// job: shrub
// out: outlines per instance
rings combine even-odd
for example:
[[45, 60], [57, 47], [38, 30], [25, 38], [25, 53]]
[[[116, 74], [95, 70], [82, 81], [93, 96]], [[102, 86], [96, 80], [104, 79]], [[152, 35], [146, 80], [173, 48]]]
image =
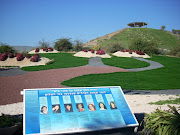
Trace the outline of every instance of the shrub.
[[39, 58], [39, 54], [34, 54], [33, 57], [35, 57]]
[[47, 51], [47, 48], [43, 48], [43, 51]]
[[70, 39], [66, 38], [60, 38], [62, 39], [58, 39], [55, 43], [54, 48], [59, 51], [66, 51], [66, 52], [72, 49], [73, 47], [72, 46], [72, 42], [71, 44]]
[[175, 56], [180, 57], [180, 40], [179, 40], [174, 48], [173, 47], [169, 53], [171, 55]]
[[4, 115], [3, 113], [1, 117], [0, 115], [0, 128], [9, 127], [13, 126], [17, 124], [17, 125], [21, 126], [21, 119], [14, 117], [13, 117], [9, 115]]
[[34, 54], [32, 58], [29, 60], [33, 62], [38, 62], [39, 56], [39, 54]]
[[124, 49], [119, 43], [113, 43], [108, 49], [107, 51], [111, 53], [114, 53], [121, 50], [125, 50]]
[[98, 50], [97, 49], [96, 54], [101, 55], [105, 54], [104, 50], [100, 49], [102, 50]]
[[18, 56], [16, 57], [17, 61], [22, 61], [23, 59], [23, 54], [20, 53], [16, 55]]
[[29, 60], [33, 62], [38, 62], [38, 58], [37, 57], [33, 57]]
[[39, 48], [36, 48], [35, 52], [39, 52]]
[[95, 50], [91, 49], [91, 53], [94, 53], [94, 51]]
[[46, 49], [49, 51], [53, 51], [53, 48], [50, 47]]
[[6, 60], [7, 56], [7, 53], [4, 53], [0, 55], [0, 61], [2, 61]]
[[10, 58], [14, 58], [14, 54], [13, 53], [9, 53], [8, 57]]
[[141, 124], [144, 123], [144, 129], [142, 130], [143, 134], [148, 135], [179, 135], [180, 133], [180, 115], [176, 109], [175, 107], [171, 107], [170, 105], [167, 106], [171, 109], [167, 111], [163, 111], [157, 108], [156, 111], [150, 114], [146, 114], [146, 116], [142, 122]]
[[15, 52], [14, 48], [6, 44], [0, 43], [0, 53], [7, 53], [7, 54], [11, 53], [15, 53]]
[[91, 48], [94, 50], [100, 50], [100, 45], [96, 45]]
[[89, 52], [85, 49], [84, 49], [81, 51], [87, 52]]
[[150, 41], [144, 40], [141, 38], [136, 38], [131, 44], [129, 47], [130, 50], [135, 50], [147, 53], [148, 54], [159, 54], [159, 52], [157, 48], [157, 43], [154, 41]]
[[25, 54], [26, 59], [27, 58], [31, 58], [30, 54]]

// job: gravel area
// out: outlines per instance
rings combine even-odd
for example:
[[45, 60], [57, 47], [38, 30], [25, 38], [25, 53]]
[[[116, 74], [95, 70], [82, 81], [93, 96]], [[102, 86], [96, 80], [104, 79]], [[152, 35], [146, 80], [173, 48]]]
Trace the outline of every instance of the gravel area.
[[[125, 93], [125, 98], [126, 98], [129, 105], [133, 113], [150, 113], [156, 110], [157, 107], [159, 107], [163, 110], [167, 110], [169, 109], [167, 105], [153, 105], [147, 103], [154, 102], [161, 100], [169, 100], [170, 98], [172, 99], [179, 98], [179, 96], [173, 95], [126, 95]], [[17, 102], [19, 103], [15, 103], [6, 105], [1, 105], [0, 108], [0, 115], [1, 113], [14, 115], [23, 114], [23, 102]], [[169, 104], [176, 107], [180, 107], [180, 104]]]
[[112, 58], [111, 57], [110, 55], [106, 53], [101, 55], [95, 53], [98, 51], [96, 51], [93, 53], [92, 54], [89, 50], [88, 52], [80, 51], [81, 52], [76, 52], [78, 53], [74, 54], [74, 56], [79, 57], [88, 57], [86, 58], [97, 57], [108, 58]]

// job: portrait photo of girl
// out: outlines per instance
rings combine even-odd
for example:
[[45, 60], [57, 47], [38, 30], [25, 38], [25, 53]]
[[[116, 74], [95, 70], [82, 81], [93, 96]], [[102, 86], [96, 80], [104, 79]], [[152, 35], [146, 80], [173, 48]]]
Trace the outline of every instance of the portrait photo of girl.
[[99, 105], [100, 110], [107, 110], [107, 109], [106, 105], [102, 102], [100, 102]]

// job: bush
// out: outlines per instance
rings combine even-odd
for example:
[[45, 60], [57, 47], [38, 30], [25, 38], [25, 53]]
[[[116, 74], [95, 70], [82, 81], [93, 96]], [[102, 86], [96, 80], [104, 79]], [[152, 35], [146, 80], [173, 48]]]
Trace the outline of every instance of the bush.
[[0, 61], [2, 61], [6, 60], [7, 56], [7, 53], [4, 53], [0, 55]]
[[46, 49], [49, 51], [53, 51], [53, 48], [50, 47]]
[[21, 119], [14, 117], [13, 117], [9, 115], [2, 114], [2, 116], [0, 116], [0, 128], [9, 127], [13, 126], [17, 124], [17, 125], [21, 126], [21, 121], [22, 123]]
[[44, 49], [43, 47], [43, 51], [47, 51], [47, 50], [46, 46]]
[[2, 43], [0, 43], [0, 53], [7, 53], [7, 54], [11, 53], [15, 53], [15, 49], [14, 51], [13, 47], [10, 46]]
[[29, 60], [33, 62], [38, 62], [39, 56], [39, 54], [34, 54], [32, 58]]
[[180, 40], [179, 40], [176, 46], [172, 49], [171, 50], [169, 53], [171, 55], [175, 56], [180, 57]]
[[143, 52], [149, 54], [159, 54], [159, 52], [157, 48], [157, 43], [155, 41], [151, 40], [152, 41], [144, 40], [141, 38], [136, 38], [131, 44], [129, 47], [130, 50], [135, 50]]
[[8, 57], [10, 58], [14, 58], [14, 54], [13, 53], [9, 53]]
[[33, 57], [35, 57], [39, 58], [39, 54], [34, 54]]
[[89, 52], [85, 49], [84, 49], [81, 51], [87, 52]]
[[39, 52], [39, 48], [36, 48], [35, 52]]
[[18, 56], [16, 57], [17, 61], [22, 61], [23, 59], [23, 54], [20, 53], [16, 55]]
[[101, 49], [100, 52], [98, 49], [96, 53], [96, 54], [101, 55], [105, 54], [105, 51]]
[[66, 52], [72, 49], [73, 47], [72, 46], [72, 42], [71, 44], [70, 39], [66, 38], [60, 38], [62, 39], [58, 39], [55, 43], [54, 48], [59, 51], [65, 51]]
[[156, 111], [150, 114], [146, 114], [146, 116], [142, 122], [141, 124], [144, 123], [144, 129], [142, 130], [143, 134], [148, 135], [179, 135], [180, 133], [180, 115], [176, 109], [175, 107], [171, 107], [170, 105], [167, 106], [171, 109], [167, 111], [163, 111], [159, 109], [156, 109]]
[[31, 58], [30, 54], [25, 54], [26, 59], [27, 58]]
[[100, 50], [100, 45], [96, 45], [91, 48], [94, 50]]
[[107, 51], [111, 53], [114, 53], [121, 50], [125, 50], [124, 49], [120, 44], [116, 43], [113, 44], [109, 47]]

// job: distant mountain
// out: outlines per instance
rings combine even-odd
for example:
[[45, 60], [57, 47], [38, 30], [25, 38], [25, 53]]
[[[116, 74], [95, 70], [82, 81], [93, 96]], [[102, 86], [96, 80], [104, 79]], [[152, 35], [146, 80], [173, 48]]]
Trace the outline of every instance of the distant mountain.
[[36, 47], [30, 46], [11, 46], [20, 53], [24, 52], [28, 52], [32, 50], [33, 48], [37, 48]]

